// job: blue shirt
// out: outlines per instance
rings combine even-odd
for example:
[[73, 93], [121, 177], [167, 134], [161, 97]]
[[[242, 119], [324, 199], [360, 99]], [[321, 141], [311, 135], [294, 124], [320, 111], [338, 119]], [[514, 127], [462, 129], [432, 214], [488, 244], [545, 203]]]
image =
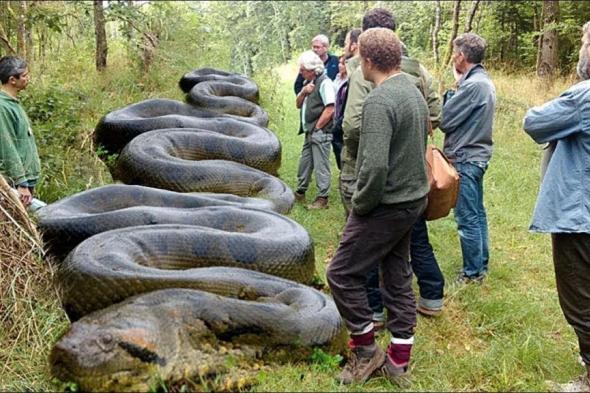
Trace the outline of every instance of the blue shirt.
[[492, 130], [496, 99], [495, 87], [481, 64], [475, 64], [459, 81], [459, 86], [456, 93], [447, 92], [442, 111], [442, 119], [439, 127], [445, 135], [444, 142], [444, 153], [451, 161], [459, 163], [472, 162], [486, 162], [490, 160], [492, 153]]
[[536, 143], [555, 143], [555, 149], [545, 172], [534, 211], [530, 230], [537, 232], [562, 233], [590, 233], [590, 79], [574, 85], [557, 98], [542, 105], [528, 110], [524, 119], [524, 129]]

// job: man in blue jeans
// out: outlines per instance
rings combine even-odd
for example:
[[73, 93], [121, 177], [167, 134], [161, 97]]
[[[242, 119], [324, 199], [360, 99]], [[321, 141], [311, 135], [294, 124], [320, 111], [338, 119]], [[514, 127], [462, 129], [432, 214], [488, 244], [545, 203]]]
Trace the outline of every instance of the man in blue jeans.
[[453, 68], [457, 89], [445, 93], [440, 129], [445, 133], [444, 152], [454, 164], [460, 176], [460, 188], [455, 213], [463, 258], [463, 268], [458, 278], [459, 283], [481, 282], [487, 273], [489, 258], [489, 241], [487, 219], [483, 199], [483, 178], [492, 154], [492, 136], [493, 120], [496, 101], [495, 87], [481, 63], [484, 57], [486, 46], [485, 40], [474, 33], [465, 33], [453, 40]]

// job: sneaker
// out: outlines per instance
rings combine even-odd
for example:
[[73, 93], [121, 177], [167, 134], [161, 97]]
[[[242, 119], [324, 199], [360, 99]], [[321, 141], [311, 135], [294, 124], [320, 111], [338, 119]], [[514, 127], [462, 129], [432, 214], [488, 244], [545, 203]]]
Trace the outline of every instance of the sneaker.
[[426, 307], [422, 305], [418, 304], [416, 308], [416, 311], [420, 314], [427, 317], [437, 317], [442, 313], [442, 309], [434, 309]]
[[402, 388], [407, 388], [410, 384], [410, 374], [409, 365], [398, 367], [393, 364], [390, 360], [386, 359], [383, 365], [380, 370], [380, 374], [387, 379], [392, 383]]
[[351, 354], [343, 370], [337, 378], [340, 383], [344, 384], [359, 383], [363, 383], [367, 381], [375, 371], [379, 370], [385, 361], [386, 355], [384, 351], [380, 347], [375, 344], [368, 346], [359, 346], [352, 349]]
[[456, 284], [472, 284], [470, 283], [481, 284], [485, 278], [485, 274], [481, 274], [476, 276], [468, 276], [464, 274], [466, 273], [461, 272], [458, 276], [455, 281]]
[[326, 197], [317, 197], [313, 203], [307, 206], [309, 210], [310, 209], [327, 209], [328, 207], [328, 198]]
[[304, 202], [305, 200], [305, 194], [297, 191], [294, 194], [296, 203], [297, 202]]

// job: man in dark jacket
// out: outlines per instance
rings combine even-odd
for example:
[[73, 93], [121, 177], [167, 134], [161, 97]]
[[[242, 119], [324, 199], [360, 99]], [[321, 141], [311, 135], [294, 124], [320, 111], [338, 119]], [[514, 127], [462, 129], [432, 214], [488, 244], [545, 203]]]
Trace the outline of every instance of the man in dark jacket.
[[[318, 55], [323, 62], [325, 71], [329, 79], [334, 80], [338, 72], [338, 57], [329, 53], [329, 38], [323, 34], [319, 34], [313, 38], [311, 42], [312, 46], [312, 51], [317, 55]], [[299, 73], [294, 84], [294, 90], [297, 96], [303, 87], [304, 79], [303, 75]]]

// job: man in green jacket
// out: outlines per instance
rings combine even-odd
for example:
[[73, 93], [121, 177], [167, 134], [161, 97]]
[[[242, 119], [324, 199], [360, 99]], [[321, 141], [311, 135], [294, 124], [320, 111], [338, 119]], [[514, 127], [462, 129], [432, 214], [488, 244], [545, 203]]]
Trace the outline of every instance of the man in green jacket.
[[15, 189], [24, 206], [35, 211], [45, 204], [33, 198], [34, 190], [39, 178], [40, 170], [40, 162], [34, 136], [32, 132], [30, 121], [17, 97], [18, 93], [26, 88], [30, 79], [27, 63], [23, 59], [13, 56], [5, 56], [0, 59], [0, 172]]

